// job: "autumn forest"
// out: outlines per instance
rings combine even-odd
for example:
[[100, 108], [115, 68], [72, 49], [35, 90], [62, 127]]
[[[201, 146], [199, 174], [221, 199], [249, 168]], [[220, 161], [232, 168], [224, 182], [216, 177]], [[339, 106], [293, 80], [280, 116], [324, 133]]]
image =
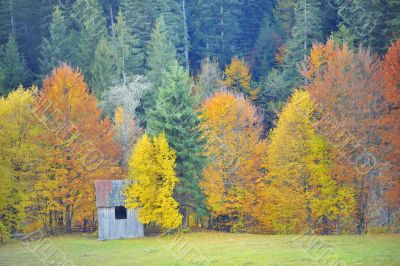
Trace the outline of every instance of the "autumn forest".
[[37, 0], [3, 0], [0, 6], [0, 241], [41, 229], [50, 235], [97, 228], [95, 180], [131, 180], [124, 191], [126, 208], [139, 210], [138, 220], [145, 225], [145, 232], [213, 230], [226, 232], [268, 234], [341, 234], [400, 233], [400, 0], [349, 1], [337, 0], [209, 0], [157, 0], [151, 1], [129, 0]]

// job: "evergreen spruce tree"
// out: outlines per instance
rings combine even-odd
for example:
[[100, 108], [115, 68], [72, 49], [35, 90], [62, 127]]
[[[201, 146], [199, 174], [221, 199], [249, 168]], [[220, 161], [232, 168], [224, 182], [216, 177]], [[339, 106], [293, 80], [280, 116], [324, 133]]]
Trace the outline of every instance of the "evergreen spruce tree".
[[263, 77], [268, 74], [275, 64], [275, 60], [274, 56], [278, 48], [282, 45], [282, 41], [279, 35], [279, 32], [277, 28], [271, 21], [270, 17], [266, 16], [263, 21], [258, 37], [255, 44], [254, 55], [253, 59], [251, 63], [252, 76], [256, 79]]
[[298, 1], [296, 5], [295, 20], [295, 24], [292, 30], [292, 38], [288, 42], [288, 48], [287, 55], [285, 59], [285, 64], [292, 70], [296, 69], [297, 64], [302, 61], [307, 57], [308, 53], [311, 48], [313, 43], [323, 40], [323, 33], [321, 16], [321, 12], [320, 8], [319, 1], [313, 0]]
[[[370, 47], [374, 52], [383, 53], [390, 44], [391, 34], [388, 34], [388, 18], [392, 17], [389, 13], [398, 14], [398, 10], [389, 10], [389, 6], [386, 1], [377, 0], [363, 1], [352, 1], [338, 0], [338, 14], [341, 19], [341, 23], [345, 25], [355, 37], [356, 46]], [[398, 1], [394, 1], [394, 3], [398, 3]]]
[[242, 6], [241, 1], [235, 0], [217, 0], [213, 1], [203, 0], [193, 0], [191, 6], [193, 20], [192, 24], [194, 29], [191, 37], [193, 49], [200, 54], [196, 55], [196, 60], [200, 62], [204, 57], [218, 58], [222, 66], [228, 64], [231, 58], [236, 55], [242, 55], [240, 48], [240, 38], [241, 34], [240, 19], [242, 16]]
[[239, 48], [241, 52], [245, 57], [251, 54], [252, 52], [264, 21], [263, 22], [263, 18], [267, 16], [272, 18], [272, 1], [258, 0], [244, 0], [241, 5], [242, 12], [242, 16], [240, 18], [241, 38]]
[[[60, 6], [60, 3], [64, 4], [64, 1], [50, 0], [39, 0], [39, 7], [40, 27], [41, 37], [44, 38], [49, 38], [50, 36], [49, 28], [54, 16], [54, 12], [57, 7], [61, 10], [62, 10], [67, 6]], [[65, 21], [65, 16], [64, 19]]]
[[107, 39], [102, 39], [97, 47], [95, 52], [93, 65], [91, 69], [91, 80], [90, 84], [92, 92], [98, 97], [96, 98], [102, 99], [103, 94], [106, 90], [110, 88], [113, 83], [117, 83], [120, 79], [117, 65], [115, 64], [116, 60], [112, 51], [110, 43]]
[[[264, 123], [267, 129], [272, 127], [275, 119], [277, 118], [277, 114], [280, 110], [283, 104], [295, 88], [303, 83], [298, 67], [305, 59], [308, 55], [313, 43], [320, 41], [324, 38], [323, 23], [321, 17], [322, 12], [320, 8], [320, 2], [315, 0], [304, 0], [296, 2], [295, 7], [294, 25], [291, 32], [289, 40], [287, 41], [283, 64], [273, 69], [268, 75], [265, 81], [261, 82], [261, 91], [258, 100], [264, 113]], [[293, 2], [284, 0], [279, 2], [275, 13], [280, 10], [282, 18], [278, 18], [278, 24], [281, 19], [287, 23], [292, 23], [289, 17], [288, 18], [283, 10], [290, 10]]]
[[391, 41], [394, 41], [400, 38], [400, 11], [399, 13], [400, 7], [400, 1], [396, 0], [389, 0], [388, 3], [388, 8], [387, 10], [389, 14], [389, 16], [387, 24], [388, 26], [387, 33], [390, 37]]
[[27, 87], [29, 81], [30, 73], [26, 66], [25, 61], [23, 55], [19, 51], [17, 44], [13, 36], [10, 35], [7, 43], [2, 47], [0, 55], [0, 95], [7, 95], [9, 91], [17, 88], [21, 84]]
[[295, 17], [295, 24], [292, 30], [292, 36], [287, 43], [287, 52], [284, 59], [283, 78], [285, 81], [285, 87], [281, 89], [285, 92], [284, 95], [289, 96], [292, 90], [296, 87], [301, 84], [301, 76], [298, 69], [300, 63], [306, 59], [313, 43], [318, 42], [323, 40], [323, 33], [320, 4], [318, 0], [305, 0], [296, 2]]
[[123, 1], [119, 0], [100, 0], [100, 4], [101, 4], [106, 15], [107, 23], [108, 26], [112, 27], [115, 21], [115, 19], [118, 14], [119, 10], [121, 10], [121, 5]]
[[139, 48], [141, 54], [146, 54], [147, 44], [150, 39], [150, 34], [152, 30], [153, 24], [157, 17], [156, 13], [157, 8], [153, 3], [153, 1], [129, 0], [122, 0], [121, 3], [121, 7], [127, 22], [128, 26], [133, 30], [133, 34], [138, 38], [139, 42]]
[[280, 28], [283, 39], [286, 40], [290, 38], [292, 33], [292, 28], [294, 27], [295, 23], [295, 5], [296, 1], [294, 0], [277, 0], [273, 11], [274, 17], [277, 22], [277, 24]]
[[286, 100], [288, 96], [286, 91], [281, 88], [285, 88], [286, 84], [281, 71], [277, 68], [273, 68], [264, 79], [259, 82], [260, 93], [258, 95], [256, 102], [259, 108], [263, 115], [263, 121], [265, 133], [268, 134], [269, 130], [275, 126], [275, 122], [282, 107]]
[[[139, 42], [138, 47], [141, 54], [146, 54], [146, 53], [148, 45], [151, 39], [151, 33], [157, 19], [163, 15], [165, 23], [170, 31], [170, 39], [176, 48], [178, 53], [178, 58], [180, 61], [184, 61], [185, 33], [183, 19], [183, 13], [180, 4], [175, 0], [155, 0], [151, 1], [135, 0], [121, 0], [121, 6], [129, 27], [133, 30], [133, 34], [138, 38]], [[145, 66], [147, 61], [147, 55], [146, 55]]]
[[56, 67], [62, 62], [68, 61], [71, 47], [70, 37], [65, 19], [61, 12], [60, 6], [56, 6], [53, 15], [49, 29], [49, 38], [43, 38], [41, 51], [40, 66], [40, 72], [42, 76], [49, 75], [54, 67]]
[[324, 36], [325, 37], [330, 36], [332, 32], [337, 31], [338, 29], [339, 20], [338, 13], [337, 1], [327, 0], [322, 0], [321, 3], [320, 9], [321, 9], [322, 28]]
[[204, 214], [204, 196], [199, 186], [199, 182], [204, 164], [204, 160], [201, 155], [204, 143], [200, 139], [200, 133], [198, 129], [199, 120], [197, 114], [193, 108], [195, 102], [191, 95], [191, 81], [187, 72], [175, 61], [164, 76], [162, 85], [156, 101], [156, 105], [153, 109], [149, 111], [148, 120], [148, 130], [151, 135], [156, 135], [165, 131], [169, 144], [177, 153], [177, 160], [176, 173], [179, 178], [179, 182], [175, 192], [175, 198], [179, 203], [179, 207], [184, 217], [183, 226], [187, 225], [187, 218], [189, 213], [193, 211], [198, 215]]
[[147, 72], [147, 76], [149, 80], [153, 85], [154, 88], [158, 88], [161, 86], [161, 82], [163, 74], [166, 68], [170, 66], [172, 62], [176, 59], [176, 51], [174, 46], [170, 38], [170, 33], [165, 23], [163, 16], [157, 19], [155, 26], [151, 34], [151, 38], [149, 43], [147, 52], [148, 56], [148, 65], [149, 69]]
[[133, 34], [131, 30], [126, 23], [125, 18], [120, 10], [116, 18], [116, 22], [113, 26], [113, 32], [115, 36], [112, 41], [113, 41], [113, 50], [115, 58], [117, 61], [118, 73], [119, 77], [125, 79], [127, 74], [143, 74], [143, 67], [144, 53], [142, 53], [138, 47], [139, 43], [138, 39]]
[[342, 24], [343, 25], [340, 25], [337, 31], [333, 32], [332, 33], [330, 37], [334, 42], [336, 44], [340, 46], [338, 47], [342, 47], [344, 43], [345, 44], [352, 50], [355, 48], [355, 36], [351, 33], [347, 27]]
[[14, 6], [12, 5], [14, 1], [0, 1], [0, 44], [5, 44], [8, 40], [10, 33], [16, 32], [15, 31], [14, 16], [11, 15], [11, 10], [13, 10]]
[[170, 38], [170, 32], [166, 25], [162, 16], [157, 19], [154, 29], [151, 34], [151, 39], [147, 48], [148, 66], [149, 67], [145, 74], [152, 85], [152, 88], [144, 94], [138, 109], [138, 115], [141, 125], [145, 128], [147, 117], [147, 110], [154, 108], [160, 86], [161, 86], [162, 80], [167, 68], [176, 61], [176, 50]]
[[[38, 60], [40, 56], [40, 46], [42, 41], [40, 24], [41, 20], [39, 16], [41, 7], [38, 1], [18, 0], [9, 0], [7, 1], [0, 1], [0, 44], [5, 44], [8, 40], [9, 34], [12, 34], [18, 44], [19, 50], [26, 60], [26, 65], [28, 69], [34, 73], [39, 73], [39, 65]], [[34, 76], [30, 75], [28, 83], [32, 83]]]
[[85, 78], [89, 84], [92, 82], [91, 70], [94, 64], [95, 52], [98, 45], [101, 40], [108, 36], [106, 21], [103, 15], [103, 11], [102, 7], [97, 0], [86, 0], [84, 1], [80, 1], [75, 3], [71, 16], [73, 18], [77, 21], [80, 27], [77, 58], [77, 64], [81, 69]]

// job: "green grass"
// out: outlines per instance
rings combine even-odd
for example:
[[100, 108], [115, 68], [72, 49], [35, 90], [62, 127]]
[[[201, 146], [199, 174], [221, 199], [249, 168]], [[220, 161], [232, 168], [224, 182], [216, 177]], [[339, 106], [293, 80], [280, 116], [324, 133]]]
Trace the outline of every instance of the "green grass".
[[[176, 239], [165, 237], [147, 237], [139, 239], [133, 239], [106, 241], [99, 241], [87, 235], [70, 235], [48, 238], [42, 245], [36, 253], [28, 250], [37, 247], [40, 242], [30, 242], [24, 245], [21, 241], [14, 240], [0, 246], [0, 265], [47, 265], [39, 261], [58, 249], [57, 255], [63, 255], [75, 265], [94, 265], [98, 266], [113, 265], [193, 265], [195, 260], [202, 260], [212, 265], [328, 265], [329, 259], [338, 263], [332, 265], [400, 265], [400, 235], [374, 235], [313, 236], [304, 238], [297, 236], [276, 236], [206, 232], [181, 235], [175, 235]], [[48, 261], [48, 266], [53, 261], [56, 255], [52, 255]], [[314, 246], [306, 245], [313, 241]], [[45, 251], [45, 247], [50, 248]]]

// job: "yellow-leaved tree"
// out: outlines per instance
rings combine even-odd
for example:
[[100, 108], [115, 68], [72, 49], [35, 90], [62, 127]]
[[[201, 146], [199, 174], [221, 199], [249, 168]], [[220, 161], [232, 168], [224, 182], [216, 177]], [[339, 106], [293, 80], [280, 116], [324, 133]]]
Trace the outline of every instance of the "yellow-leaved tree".
[[314, 125], [315, 121], [314, 117], [315, 113], [314, 104], [308, 92], [296, 90], [282, 111], [276, 128], [272, 130], [267, 151], [266, 164], [267, 172], [263, 200], [265, 200], [263, 223], [265, 229], [275, 233], [298, 233], [304, 231], [320, 233], [328, 233], [335, 229], [336, 225], [349, 217], [354, 207], [354, 194], [351, 187], [341, 186], [334, 178], [332, 171], [331, 147], [326, 138], [316, 132]]
[[225, 79], [221, 81], [221, 82], [224, 87], [234, 91], [235, 92], [243, 93], [251, 99], [255, 100], [259, 91], [257, 88], [252, 87], [251, 82], [251, 76], [249, 67], [247, 63], [240, 59], [236, 57], [231, 59], [231, 64], [227, 66], [224, 72], [225, 76]]
[[133, 180], [133, 184], [127, 188], [125, 192], [127, 208], [139, 208], [139, 219], [142, 223], [147, 224], [154, 222], [158, 224], [164, 229], [172, 229], [177, 228], [181, 225], [182, 217], [178, 210], [178, 203], [173, 197], [173, 192], [178, 179], [175, 174], [176, 154], [174, 150], [169, 147], [167, 139], [164, 133], [152, 138], [145, 133], [135, 146], [129, 164], [129, 176]]
[[207, 199], [207, 205], [210, 211], [214, 226], [220, 229], [235, 231], [242, 229], [253, 223], [252, 217], [253, 205], [256, 200], [256, 184], [263, 175], [262, 171], [264, 154], [266, 147], [265, 141], [261, 139], [262, 129], [261, 120], [254, 105], [242, 96], [238, 96], [230, 92], [217, 92], [202, 105], [200, 117], [201, 121], [200, 128], [206, 141], [205, 155], [208, 159], [208, 163], [203, 173], [204, 177], [201, 184]]
[[28, 205], [28, 195], [31, 191], [34, 182], [37, 180], [42, 162], [43, 152], [38, 142], [38, 137], [41, 133], [42, 128], [33, 114], [34, 107], [36, 100], [37, 88], [25, 89], [20, 87], [16, 90], [9, 93], [7, 97], [0, 97], [0, 235], [2, 239], [10, 233], [14, 233], [21, 230], [25, 216], [24, 208]]

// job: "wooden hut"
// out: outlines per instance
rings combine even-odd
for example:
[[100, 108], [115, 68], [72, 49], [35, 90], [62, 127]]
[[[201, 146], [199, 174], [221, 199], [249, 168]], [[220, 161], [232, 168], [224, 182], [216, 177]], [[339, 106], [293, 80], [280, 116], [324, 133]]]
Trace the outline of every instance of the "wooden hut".
[[124, 180], [101, 180], [95, 181], [96, 193], [96, 202], [98, 217], [98, 231], [100, 240], [143, 237], [144, 233], [143, 224], [139, 222], [137, 209], [132, 210], [125, 208], [124, 204], [125, 200], [124, 193], [124, 188], [128, 185], [130, 181]]

